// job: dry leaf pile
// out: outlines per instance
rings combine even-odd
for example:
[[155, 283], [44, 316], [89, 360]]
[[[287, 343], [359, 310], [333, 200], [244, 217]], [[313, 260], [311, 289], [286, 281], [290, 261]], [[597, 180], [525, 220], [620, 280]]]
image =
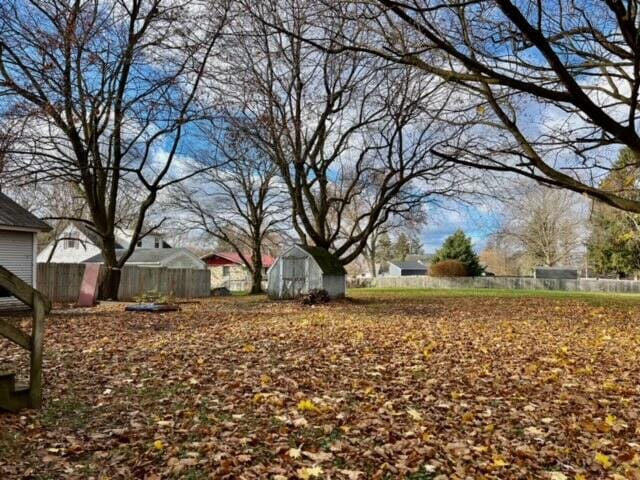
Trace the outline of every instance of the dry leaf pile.
[[[528, 298], [360, 298], [312, 308], [293, 302], [270, 302], [262, 298], [217, 298], [186, 306], [183, 311], [167, 314], [129, 314], [114, 306], [53, 314], [47, 322], [45, 404], [43, 410], [0, 415], [0, 479], [26, 478], [103, 479], [111, 478], [348, 479], [467, 479], [548, 478], [554, 480], [603, 478], [640, 479], [640, 306], [596, 306], [578, 301]], [[1, 343], [0, 361], [20, 367], [24, 362], [18, 351]]]

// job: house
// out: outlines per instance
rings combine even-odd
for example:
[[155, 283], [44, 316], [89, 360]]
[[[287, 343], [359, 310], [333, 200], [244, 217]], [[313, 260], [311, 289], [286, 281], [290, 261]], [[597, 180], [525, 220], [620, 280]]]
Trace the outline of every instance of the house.
[[[197, 256], [186, 249], [182, 248], [136, 248], [133, 253], [126, 262], [126, 266], [132, 266], [158, 268], [175, 268], [198, 269], [203, 269], [207, 268], [206, 264]], [[100, 253], [81, 262], [82, 263], [104, 263], [103, 255]], [[124, 248], [116, 250], [116, 258], [120, 259], [125, 252]]]
[[[215, 252], [200, 257], [207, 265], [211, 274], [211, 288], [225, 287], [232, 291], [242, 291], [249, 290], [252, 280], [252, 276], [249, 270], [244, 264], [239, 254], [232, 252]], [[262, 255], [263, 273], [263, 278], [266, 279], [268, 270], [273, 264], [275, 259], [268, 255]]]
[[428, 272], [428, 267], [419, 261], [415, 260], [405, 260], [389, 260], [388, 276], [425, 276]]
[[[8, 270], [35, 288], [37, 278], [37, 233], [50, 231], [51, 227], [20, 206], [5, 195], [0, 192], [0, 264]], [[21, 301], [9, 296], [7, 292], [0, 291], [0, 308], [5, 308], [22, 305]]]
[[301, 294], [305, 294], [314, 289], [323, 289], [327, 291], [331, 299], [344, 297], [346, 293], [346, 271], [343, 265], [333, 256], [323, 248], [303, 245], [293, 245], [285, 251], [274, 263], [269, 270], [267, 291], [270, 298], [279, 299], [294, 298]]
[[428, 270], [434, 255], [430, 254], [419, 255], [417, 254], [411, 254], [406, 256], [404, 260], [398, 259], [393, 259], [383, 263], [378, 266], [378, 276], [405, 276], [428, 275]]
[[[89, 258], [102, 253], [99, 246], [101, 241], [100, 237], [86, 225], [81, 222], [71, 222], [59, 235], [38, 254], [37, 259], [38, 263], [83, 263]], [[152, 233], [137, 242], [137, 247], [149, 249], [163, 249], [172, 247], [162, 238], [162, 234]], [[116, 229], [116, 249], [126, 249], [130, 244], [133, 232], [126, 229]]]

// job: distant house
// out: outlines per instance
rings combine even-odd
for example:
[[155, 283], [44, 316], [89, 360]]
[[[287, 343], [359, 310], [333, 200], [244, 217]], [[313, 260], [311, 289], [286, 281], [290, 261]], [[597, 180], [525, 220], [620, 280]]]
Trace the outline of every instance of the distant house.
[[279, 299], [291, 299], [315, 289], [325, 289], [331, 298], [343, 298], [346, 293], [346, 271], [343, 265], [333, 256], [323, 249], [318, 247], [302, 245], [294, 245], [284, 251], [269, 270], [267, 291], [270, 298]]
[[[36, 261], [37, 253], [37, 233], [51, 231], [51, 227], [39, 219], [5, 195], [0, 192], [0, 264], [5, 268], [32, 286], [36, 288], [37, 265]], [[0, 308], [6, 308], [23, 304], [13, 297], [8, 296], [7, 292], [0, 291]]]
[[[188, 250], [183, 248], [137, 248], [125, 264], [129, 266], [150, 267], [161, 268], [159, 267], [172, 268], [201, 269], [207, 269], [206, 264], [195, 255]], [[96, 255], [85, 260], [80, 263], [104, 263], [104, 259], [101, 253]], [[119, 260], [126, 251], [120, 248], [115, 254]]]
[[428, 274], [428, 267], [424, 264], [416, 260], [389, 260], [388, 276], [423, 276]]
[[[252, 279], [251, 273], [245, 265], [238, 254], [234, 252], [215, 252], [200, 257], [207, 265], [211, 274], [211, 288], [225, 287], [232, 291], [241, 291], [250, 288]], [[275, 259], [268, 255], [262, 255], [263, 273], [263, 277], [266, 283], [267, 271], [273, 264]]]
[[425, 255], [409, 254], [404, 260], [394, 259], [384, 262], [378, 266], [378, 276], [404, 276], [427, 275], [433, 254], [423, 254]]
[[[41, 263], [83, 263], [89, 258], [98, 255], [101, 251], [99, 247], [101, 241], [100, 237], [87, 226], [81, 222], [71, 222], [58, 236], [55, 240], [50, 243], [38, 254], [37, 261]], [[162, 234], [152, 233], [137, 242], [137, 247], [148, 249], [163, 249], [172, 247], [162, 238]], [[133, 231], [125, 229], [116, 229], [116, 249], [127, 249], [131, 241]]]

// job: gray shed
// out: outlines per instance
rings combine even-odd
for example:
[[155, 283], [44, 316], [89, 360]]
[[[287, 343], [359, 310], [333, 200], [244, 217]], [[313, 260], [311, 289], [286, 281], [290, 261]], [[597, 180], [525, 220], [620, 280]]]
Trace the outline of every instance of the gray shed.
[[270, 298], [279, 299], [291, 299], [315, 289], [323, 289], [327, 291], [331, 298], [344, 298], [346, 291], [346, 271], [343, 265], [333, 256], [323, 248], [300, 245], [294, 245], [286, 250], [274, 263], [268, 271], [268, 285], [267, 290]]
[[573, 280], [578, 279], [578, 271], [576, 268], [568, 267], [536, 267], [534, 270], [534, 278], [541, 279], [569, 279]]
[[[36, 259], [37, 255], [37, 233], [48, 231], [52, 228], [5, 195], [0, 192], [0, 264], [8, 270], [35, 288], [37, 285], [36, 281], [37, 267]], [[0, 309], [7, 309], [22, 306], [22, 302], [11, 296], [0, 288]]]

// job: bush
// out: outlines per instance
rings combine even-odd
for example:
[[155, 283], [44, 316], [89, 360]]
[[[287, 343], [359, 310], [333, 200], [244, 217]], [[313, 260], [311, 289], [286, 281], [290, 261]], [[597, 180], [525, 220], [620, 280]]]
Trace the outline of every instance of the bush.
[[306, 294], [300, 295], [300, 300], [303, 305], [311, 305], [327, 303], [331, 300], [327, 291], [323, 289], [312, 289]]
[[460, 277], [469, 276], [468, 270], [465, 264], [458, 260], [445, 260], [432, 264], [429, 270], [429, 275], [436, 277]]

